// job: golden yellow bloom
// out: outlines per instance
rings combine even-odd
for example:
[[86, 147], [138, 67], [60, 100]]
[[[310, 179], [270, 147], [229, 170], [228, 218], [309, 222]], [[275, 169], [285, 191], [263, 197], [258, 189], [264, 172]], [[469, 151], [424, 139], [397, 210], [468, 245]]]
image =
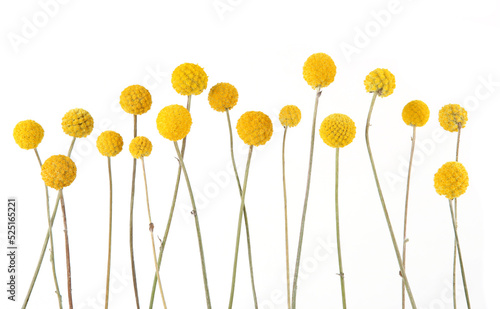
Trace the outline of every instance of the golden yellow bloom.
[[173, 71], [171, 80], [173, 87], [176, 91], [178, 93], [182, 95], [198, 95], [202, 93], [207, 87], [208, 77], [203, 68], [196, 64], [189, 63], [185, 63], [180, 65]]
[[137, 136], [139, 137], [136, 137], [130, 142], [129, 149], [130, 152], [135, 159], [139, 159], [142, 157], [146, 157], [150, 155], [152, 150], [152, 145], [151, 141], [147, 138], [142, 136]]
[[168, 139], [174, 141], [180, 140], [187, 136], [190, 130], [192, 124], [192, 120], [190, 112], [184, 107], [180, 105], [174, 104], [163, 108], [159, 113], [156, 120], [157, 128], [159, 132], [163, 137]]
[[99, 151], [103, 156], [111, 157], [115, 156], [121, 152], [123, 147], [123, 140], [120, 134], [116, 132], [112, 131], [103, 131], [97, 139], [96, 144]]
[[356, 132], [356, 127], [354, 121], [349, 117], [343, 114], [334, 113], [328, 116], [324, 119], [319, 130], [320, 136], [327, 145], [336, 148], [341, 148], [350, 144], [353, 140], [355, 136]]
[[318, 87], [322, 88], [326, 87], [333, 82], [336, 74], [336, 66], [334, 62], [328, 54], [322, 53], [316, 53], [308, 57], [308, 58], [304, 64], [303, 69], [303, 76], [307, 83], [314, 89]]
[[396, 86], [395, 82], [395, 78], [393, 74], [389, 70], [377, 68], [366, 76], [364, 83], [367, 92], [377, 92], [378, 96], [382, 97], [386, 97], [392, 94]]
[[455, 161], [451, 161], [444, 164], [438, 171], [434, 176], [434, 186], [436, 191], [439, 195], [443, 195], [449, 199], [453, 199], [458, 197], [466, 192], [469, 182], [468, 174], [465, 168], [461, 163]]
[[405, 105], [402, 112], [402, 117], [405, 123], [409, 125], [420, 127], [426, 124], [429, 118], [430, 112], [428, 106], [423, 102], [419, 100], [413, 100]]
[[281, 110], [279, 114], [279, 119], [282, 125], [286, 127], [294, 127], [298, 125], [301, 119], [301, 112], [299, 108], [297, 106], [293, 105], [285, 105]]
[[19, 122], [15, 127], [13, 133], [14, 138], [16, 143], [23, 149], [27, 150], [37, 148], [44, 136], [44, 131], [41, 125], [36, 122], [32, 120], [25, 120]]
[[79, 108], [75, 108], [67, 112], [64, 116], [62, 120], [62, 127], [64, 132], [70, 136], [79, 138], [88, 136], [93, 130], [94, 122], [92, 117], [89, 112], [83, 109]]
[[263, 145], [268, 141], [269, 141], [273, 133], [273, 128], [271, 119], [265, 114], [261, 112], [255, 111], [250, 111], [243, 114], [239, 119], [237, 123], [236, 127], [239, 137], [243, 140], [245, 144], [250, 145], [256, 146]]
[[228, 110], [232, 109], [237, 103], [238, 99], [238, 93], [236, 88], [232, 85], [228, 83], [218, 83], [210, 89], [208, 97], [209, 103], [212, 108], [217, 111], [223, 112], [227, 109]]
[[443, 106], [439, 112], [439, 121], [441, 126], [446, 130], [452, 132], [457, 132], [459, 123], [461, 124], [461, 128], [464, 128], [468, 119], [467, 111], [458, 104], [449, 104], [444, 106]]
[[129, 114], [140, 115], [145, 113], [150, 110], [152, 103], [152, 99], [149, 91], [145, 87], [138, 85], [133, 85], [128, 87], [123, 90], [120, 96], [120, 104], [123, 110]]
[[57, 190], [59, 190], [70, 185], [75, 180], [76, 176], [77, 169], [75, 164], [68, 156], [62, 155], [53, 155], [46, 160], [43, 164], [41, 170], [41, 174], [42, 178], [46, 185]]

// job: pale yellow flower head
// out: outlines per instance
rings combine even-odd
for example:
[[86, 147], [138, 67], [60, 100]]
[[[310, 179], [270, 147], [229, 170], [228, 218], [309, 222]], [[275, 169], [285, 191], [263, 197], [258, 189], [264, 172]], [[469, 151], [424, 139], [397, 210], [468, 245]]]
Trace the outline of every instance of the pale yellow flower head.
[[285, 105], [281, 110], [279, 114], [279, 119], [281, 123], [284, 127], [294, 127], [298, 125], [301, 119], [301, 112], [300, 110], [297, 106], [293, 105]]
[[218, 83], [211, 88], [209, 92], [208, 98], [210, 106], [215, 110], [221, 112], [232, 109], [237, 103], [238, 99], [238, 92], [236, 88], [232, 85], [228, 83]]
[[37, 148], [41, 142], [44, 136], [44, 131], [41, 125], [36, 122], [32, 120], [24, 120], [17, 123], [13, 131], [13, 135], [16, 143], [23, 149], [27, 150]]
[[327, 145], [334, 148], [341, 148], [346, 146], [352, 142], [355, 136], [356, 132], [356, 127], [354, 121], [349, 117], [343, 114], [336, 113], [328, 116], [324, 119], [319, 130], [320, 136]]
[[123, 145], [123, 139], [119, 133], [112, 131], [103, 131], [99, 136], [96, 141], [96, 145], [100, 153], [104, 156], [110, 157], [114, 157], [122, 151]]
[[381, 97], [386, 97], [392, 94], [396, 86], [395, 82], [395, 78], [393, 74], [389, 70], [385, 69], [377, 68], [366, 76], [364, 83], [367, 92], [375, 92]]
[[172, 141], [177, 141], [182, 139], [187, 136], [190, 130], [192, 124], [192, 120], [190, 112], [184, 107], [180, 105], [174, 104], [163, 108], [159, 113], [156, 120], [157, 128], [159, 132], [163, 137], [168, 139]]
[[442, 127], [446, 130], [452, 132], [458, 132], [458, 124], [461, 124], [461, 128], [464, 128], [468, 119], [468, 115], [466, 110], [457, 104], [449, 104], [442, 107], [439, 112], [439, 122]]
[[255, 146], [264, 145], [268, 141], [269, 141], [273, 133], [273, 128], [271, 119], [265, 114], [261, 112], [255, 111], [250, 111], [243, 114], [239, 119], [236, 126], [237, 132], [239, 136], [243, 141], [247, 145]]
[[151, 109], [152, 103], [152, 99], [149, 91], [144, 87], [140, 85], [133, 85], [128, 87], [123, 90], [120, 96], [120, 105], [124, 111], [130, 114], [136, 115], [140, 115], [145, 113]]
[[449, 199], [454, 199], [460, 196], [466, 192], [469, 182], [468, 174], [465, 168], [461, 163], [455, 161], [451, 161], [444, 164], [437, 172], [434, 176], [434, 186], [436, 191], [439, 195], [443, 195]]
[[402, 112], [402, 117], [405, 123], [408, 125], [420, 127], [424, 126], [427, 122], [429, 118], [430, 112], [428, 106], [423, 102], [419, 100], [413, 100], [405, 105]]
[[62, 155], [55, 155], [48, 158], [43, 164], [41, 170], [41, 175], [43, 180], [47, 186], [57, 190], [59, 190], [70, 185], [75, 180], [76, 176], [77, 169], [75, 164], [68, 156]]
[[80, 138], [88, 136], [92, 131], [94, 126], [94, 122], [92, 117], [89, 112], [83, 109], [79, 108], [75, 108], [67, 112], [64, 116], [62, 120], [62, 127], [64, 132], [68, 135], [74, 137]]
[[146, 157], [150, 155], [152, 150], [152, 145], [151, 141], [147, 138], [142, 136], [137, 136], [139, 137], [136, 137], [130, 142], [129, 149], [130, 152], [135, 159], [139, 159], [143, 157]]
[[176, 92], [182, 95], [198, 95], [202, 93], [207, 87], [208, 77], [203, 68], [196, 64], [189, 63], [185, 63], [180, 65], [173, 71], [171, 80], [173, 88], [177, 91]]
[[308, 58], [304, 64], [303, 69], [303, 76], [307, 83], [314, 89], [318, 87], [322, 88], [326, 87], [333, 82], [336, 74], [336, 66], [334, 62], [330, 56], [324, 53], [316, 53], [308, 57]]

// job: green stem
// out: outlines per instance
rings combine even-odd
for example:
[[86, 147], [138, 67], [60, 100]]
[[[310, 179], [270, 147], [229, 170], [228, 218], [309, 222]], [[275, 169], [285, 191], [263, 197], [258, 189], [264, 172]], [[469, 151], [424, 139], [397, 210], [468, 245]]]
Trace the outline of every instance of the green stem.
[[[453, 273], [452, 277], [453, 297], [453, 301], [454, 309], [458, 308], [457, 307], [456, 296], [456, 275], [457, 253], [457, 248], [456, 239], [454, 242]], [[461, 132], [462, 124], [458, 122], [458, 134], [457, 139], [456, 156], [456, 160], [458, 163], [459, 153], [459, 149]], [[455, 224], [458, 229], [458, 215], [457, 200], [455, 197], [454, 202], [454, 203]]]
[[110, 193], [109, 206], [109, 223], [108, 246], [108, 254], [107, 267], [106, 286], [105, 305], [105, 309], [108, 309], [109, 291], [110, 276], [111, 256], [112, 234], [112, 200], [113, 202], [112, 196], [113, 198], [112, 191], [112, 183], [111, 162], [111, 158], [107, 157], [108, 166], [109, 184]]
[[342, 263], [341, 250], [340, 232], [339, 213], [338, 191], [339, 175], [339, 148], [336, 148], [336, 152], [335, 175], [335, 201], [336, 223], [337, 247], [338, 251], [339, 273], [341, 285], [342, 299], [343, 309], [346, 309], [346, 299], [345, 290], [344, 275]]
[[[138, 292], [136, 274], [134, 257], [133, 238], [133, 213], [134, 205], [135, 189], [136, 167], [137, 163], [135, 157], [133, 160], [132, 182], [131, 193], [130, 207], [129, 228], [129, 243], [131, 263], [131, 268], [135, 297], [137, 309], [141, 308], [140, 307], [139, 302], [139, 296]], [[134, 138], [137, 137], [137, 115], [134, 115]]]
[[282, 155], [282, 165], [283, 183], [284, 205], [285, 232], [285, 238], [286, 260], [286, 267], [287, 297], [287, 301], [288, 309], [292, 308], [291, 307], [290, 282], [290, 275], [289, 268], [290, 270], [289, 261], [289, 248], [288, 231], [287, 198], [286, 188], [285, 165], [285, 147], [286, 135], [288, 127], [289, 126], [285, 126], [283, 138]]
[[71, 272], [70, 255], [69, 242], [67, 224], [67, 219], [63, 194], [62, 189], [60, 189], [59, 192], [61, 205], [61, 209], [63, 217], [63, 223], [65, 239], [66, 259], [67, 277], [68, 299], [69, 305], [69, 309], [73, 309], [72, 290], [72, 281]]

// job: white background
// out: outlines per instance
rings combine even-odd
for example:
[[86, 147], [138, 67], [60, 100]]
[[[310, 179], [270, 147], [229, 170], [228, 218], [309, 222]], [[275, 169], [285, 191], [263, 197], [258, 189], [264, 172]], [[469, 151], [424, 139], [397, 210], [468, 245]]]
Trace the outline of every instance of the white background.
[[[276, 116], [283, 105], [296, 104], [302, 111], [302, 123], [289, 130], [286, 150], [291, 262], [294, 266], [306, 181], [314, 92], [302, 78], [302, 65], [311, 53], [326, 52], [337, 64], [336, 80], [324, 90], [320, 100], [317, 125], [330, 113], [347, 113], [356, 123], [358, 133], [353, 143], [340, 152], [340, 200], [342, 245], [348, 307], [353, 308], [400, 308], [401, 286], [397, 263], [376, 189], [364, 140], [364, 129], [371, 95], [365, 92], [363, 78], [375, 68], [387, 68], [397, 77], [394, 95], [377, 100], [372, 120], [371, 142], [381, 182], [397, 238], [401, 245], [405, 185], [411, 130], [401, 119], [402, 107], [413, 99], [426, 101], [432, 113], [426, 126], [417, 130], [417, 144], [410, 196], [408, 259], [407, 272], [419, 309], [452, 308], [450, 287], [453, 245], [452, 225], [446, 199], [434, 193], [433, 175], [442, 164], [455, 158], [456, 135], [440, 128], [437, 115], [441, 105], [459, 103], [469, 111], [469, 119], [462, 135], [460, 158], [470, 174], [470, 187], [459, 201], [459, 227], [472, 307], [498, 309], [499, 244], [498, 171], [498, 103], [500, 88], [498, 1], [306, 1], [210, 0], [202, 1], [4, 1], [0, 4], [1, 130], [1, 198], [4, 205], [9, 195], [19, 198], [18, 303], [5, 300], [7, 258], [3, 252], [0, 258], [2, 308], [19, 308], [26, 293], [46, 231], [44, 191], [34, 153], [18, 148], [11, 135], [16, 122], [30, 118], [42, 124], [46, 134], [39, 148], [42, 158], [66, 152], [72, 139], [61, 131], [61, 117], [75, 107], [87, 109], [96, 121], [93, 134], [77, 141], [73, 157], [78, 165], [78, 179], [65, 191], [70, 244], [75, 308], [103, 308], [107, 252], [108, 184], [106, 161], [95, 148], [95, 140], [102, 130], [114, 129], [124, 137], [125, 150], [112, 160], [115, 193], [114, 206], [111, 308], [134, 308], [128, 242], [131, 160], [127, 147], [132, 137], [132, 117], [121, 110], [118, 103], [120, 92], [129, 85], [142, 84], [150, 90], [154, 102], [151, 111], [139, 117], [139, 134], [151, 138], [154, 148], [146, 164], [155, 234], [162, 238], [170, 207], [177, 166], [173, 144], [159, 136], [154, 120], [163, 106], [187, 102], [171, 88], [170, 76], [175, 67], [187, 61], [203, 66], [209, 77], [207, 90], [192, 99], [193, 126], [189, 135], [185, 160], [198, 202], [213, 308], [224, 308], [228, 303], [239, 201], [236, 183], [231, 174], [226, 116], [211, 109], [207, 101], [208, 89], [220, 81], [235, 84], [241, 98], [231, 113], [233, 127], [241, 114], [249, 110], [262, 110], [274, 120], [274, 134], [270, 142], [253, 152], [247, 197], [259, 308], [286, 308], [283, 202], [281, 176], [281, 147], [283, 131]], [[340, 308], [341, 302], [334, 229], [334, 150], [324, 144], [316, 132], [315, 155], [302, 258], [303, 274], [297, 298], [299, 308]], [[186, 185], [183, 180], [161, 271], [169, 308], [203, 308], [205, 304], [197, 241]], [[141, 305], [147, 308], [154, 271], [149, 235], [142, 172], [138, 169], [135, 215], [135, 254]], [[50, 265], [47, 256], [30, 300], [31, 308], [57, 308]], [[243, 232], [234, 308], [253, 308]], [[62, 219], [59, 211], [54, 227], [57, 273], [66, 309], [67, 297]], [[248, 149], [235, 134], [236, 157], [242, 178]], [[6, 246], [5, 216], [1, 221], [2, 248]], [[464, 294], [458, 289], [459, 307], [465, 308]], [[155, 308], [162, 307], [158, 292]], [[57, 192], [51, 190], [51, 208]]]

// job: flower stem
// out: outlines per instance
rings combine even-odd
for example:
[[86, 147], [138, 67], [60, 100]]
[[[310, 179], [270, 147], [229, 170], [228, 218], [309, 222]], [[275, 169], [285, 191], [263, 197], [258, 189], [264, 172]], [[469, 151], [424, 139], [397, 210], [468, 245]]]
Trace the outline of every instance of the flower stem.
[[282, 154], [282, 163], [283, 183], [284, 205], [284, 209], [285, 231], [285, 238], [286, 260], [286, 268], [287, 290], [287, 301], [288, 309], [292, 308], [291, 307], [290, 283], [290, 275], [289, 268], [290, 270], [289, 261], [289, 250], [288, 231], [287, 198], [286, 188], [285, 165], [285, 147], [286, 135], [288, 127], [289, 126], [285, 126], [284, 131], [283, 139]]
[[111, 158], [107, 157], [108, 166], [109, 184], [110, 193], [109, 206], [109, 223], [108, 246], [108, 254], [107, 267], [106, 286], [105, 305], [105, 309], [108, 309], [109, 292], [110, 274], [111, 258], [112, 224], [112, 200], [113, 202], [112, 196], [113, 198], [112, 191], [112, 183], [111, 162]]
[[65, 238], [66, 255], [67, 277], [68, 294], [69, 308], [73, 309], [72, 291], [71, 274], [70, 254], [69, 249], [69, 243], [68, 234], [67, 223], [65, 205], [62, 189], [59, 192], [61, 205], [61, 209], [63, 217], [63, 222]]
[[[456, 296], [456, 275], [457, 253], [457, 247], [456, 238], [454, 241], [454, 247], [453, 268], [452, 282], [453, 294], [453, 301], [454, 309], [458, 308], [457, 307]], [[458, 134], [457, 139], [456, 156], [456, 160], [458, 163], [459, 153], [459, 149], [461, 132], [462, 124], [458, 122]], [[455, 197], [454, 202], [454, 216], [455, 224], [458, 229], [458, 215], [457, 200]]]
[[342, 299], [343, 309], [346, 309], [346, 299], [345, 290], [344, 275], [342, 263], [341, 250], [340, 232], [339, 213], [338, 191], [339, 175], [339, 148], [336, 148], [336, 152], [335, 175], [335, 198], [336, 224], [337, 246], [338, 251], [339, 273], [341, 285]]
[[[136, 167], [137, 162], [135, 158], [133, 158], [132, 184], [131, 191], [130, 209], [129, 228], [129, 242], [131, 262], [131, 268], [135, 297], [137, 309], [141, 308], [140, 307], [139, 302], [139, 298], [137, 284], [135, 265], [134, 257], [133, 238], [133, 215], [134, 203], [135, 189]], [[137, 115], [134, 115], [134, 138], [137, 137]]]

